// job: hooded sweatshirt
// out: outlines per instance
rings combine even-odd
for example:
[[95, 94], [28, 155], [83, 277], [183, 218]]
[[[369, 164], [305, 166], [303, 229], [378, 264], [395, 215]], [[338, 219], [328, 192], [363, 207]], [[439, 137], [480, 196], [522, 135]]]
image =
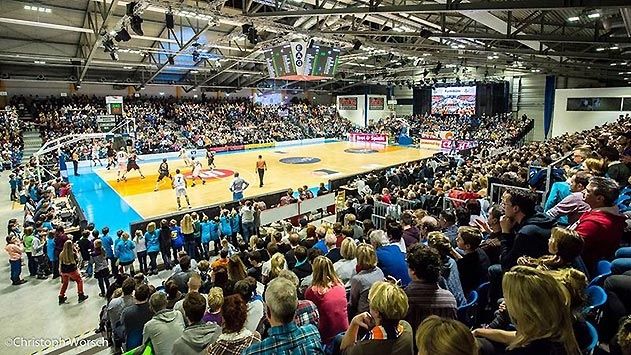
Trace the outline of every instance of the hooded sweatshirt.
[[550, 236], [552, 227], [554, 227], [556, 222], [551, 218], [542, 213], [537, 213], [532, 216], [525, 218], [522, 222], [513, 228], [514, 233], [502, 234], [500, 238], [501, 242], [501, 247], [500, 262], [504, 271], [506, 271], [517, 264], [517, 259], [522, 256], [529, 256], [535, 258], [540, 257], [548, 252], [548, 240]]
[[197, 323], [186, 328], [180, 338], [174, 343], [172, 351], [173, 354], [184, 355], [194, 355], [201, 354], [207, 346], [217, 341], [222, 332], [221, 327], [214, 323], [208, 323], [204, 324]]
[[160, 311], [150, 320], [145, 325], [143, 331], [143, 345], [150, 339], [155, 355], [168, 355], [172, 354], [173, 345], [182, 335], [184, 331], [185, 325], [181, 312], [173, 310], [165, 309]]
[[574, 229], [583, 239], [585, 243], [583, 250], [582, 257], [589, 271], [593, 273], [596, 263], [601, 259], [607, 259], [612, 257], [619, 246], [625, 226], [625, 216], [620, 214], [617, 206], [597, 208], [583, 214], [579, 219]]

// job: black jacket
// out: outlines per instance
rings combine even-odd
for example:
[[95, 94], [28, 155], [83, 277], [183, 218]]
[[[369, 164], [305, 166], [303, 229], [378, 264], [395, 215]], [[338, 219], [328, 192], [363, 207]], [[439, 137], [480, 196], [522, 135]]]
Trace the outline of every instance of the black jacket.
[[542, 213], [536, 213], [536, 214], [523, 220], [520, 224], [514, 227], [512, 233], [504, 234], [503, 232], [500, 238], [501, 244], [500, 262], [504, 271], [506, 271], [517, 264], [517, 259], [522, 256], [529, 256], [535, 258], [540, 257], [548, 253], [548, 242], [551, 232], [556, 223], [553, 219]]
[[160, 246], [161, 250], [169, 250], [171, 247], [171, 231], [170, 229], [167, 225], [166, 227], [162, 227], [160, 230], [159, 238]]

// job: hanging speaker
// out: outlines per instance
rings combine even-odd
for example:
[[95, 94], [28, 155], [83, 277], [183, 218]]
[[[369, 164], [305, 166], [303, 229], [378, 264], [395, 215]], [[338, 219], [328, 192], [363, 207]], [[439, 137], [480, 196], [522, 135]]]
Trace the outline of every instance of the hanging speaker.
[[169, 29], [173, 29], [174, 27], [174, 17], [173, 13], [171, 13], [167, 12], [165, 15], [165, 19], [166, 27]]

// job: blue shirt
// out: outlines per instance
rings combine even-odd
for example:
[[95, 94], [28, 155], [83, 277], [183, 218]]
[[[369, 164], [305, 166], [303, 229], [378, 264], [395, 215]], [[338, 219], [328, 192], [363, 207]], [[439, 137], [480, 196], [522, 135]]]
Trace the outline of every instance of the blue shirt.
[[391, 276], [396, 279], [401, 281], [402, 287], [406, 287], [411, 281], [408, 271], [408, 267], [404, 255], [398, 245], [391, 244], [377, 248], [376, 253], [378, 261], [377, 265], [383, 272], [385, 276]]
[[[552, 186], [544, 207], [544, 213], [551, 209], [555, 206], [566, 197], [572, 193], [571, 191], [570, 184], [566, 182], [554, 182]], [[568, 225], [569, 223], [568, 217], [564, 215], [558, 218], [558, 223], [564, 225]]]
[[326, 255], [328, 252], [328, 248], [325, 243], [324, 239], [320, 239], [313, 247], [314, 249], [318, 249], [322, 251], [323, 255]]
[[221, 216], [220, 219], [221, 234], [229, 236], [232, 235], [232, 231], [230, 217], [225, 216]]
[[105, 253], [109, 259], [114, 257], [114, 253], [113, 248], [114, 242], [111, 236], [107, 234], [106, 234], [101, 237], [102, 245], [102, 246], [105, 251]]
[[54, 261], [56, 260], [55, 251], [55, 239], [53, 238], [47, 238], [46, 243], [46, 250], [47, 256], [49, 260]]
[[116, 245], [116, 254], [118, 257], [120, 262], [129, 262], [135, 260], [135, 245], [133, 241], [129, 240], [126, 241], [121, 239]]
[[287, 324], [270, 328], [268, 332], [268, 337], [252, 345], [243, 351], [244, 355], [263, 354], [288, 355], [315, 355], [324, 354], [318, 329], [314, 325], [310, 324], [298, 327], [293, 321]]
[[153, 233], [147, 232], [145, 234], [145, 239], [147, 251], [148, 253], [153, 252], [159, 252], [160, 250], [159, 237], [159, 232], [156, 230], [154, 230]]

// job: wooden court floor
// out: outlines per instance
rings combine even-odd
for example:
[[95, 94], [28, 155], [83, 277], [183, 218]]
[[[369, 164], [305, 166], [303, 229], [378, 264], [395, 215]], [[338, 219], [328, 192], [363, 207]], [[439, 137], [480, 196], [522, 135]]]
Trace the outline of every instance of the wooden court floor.
[[[202, 160], [204, 173], [208, 176], [205, 186], [198, 181], [196, 187], [191, 187], [189, 182], [188, 195], [193, 207], [209, 205], [231, 200], [232, 196], [229, 187], [235, 171], [251, 184], [244, 194], [245, 198], [270, 192], [291, 188], [295, 190], [305, 184], [310, 188], [316, 187], [334, 177], [362, 172], [389, 165], [397, 164], [430, 156], [432, 151], [393, 146], [371, 153], [348, 153], [345, 149], [363, 149], [370, 148], [361, 143], [335, 142], [322, 144], [286, 147], [277, 147], [259, 150], [244, 151], [227, 154], [217, 154], [215, 158], [216, 169], [213, 173], [208, 170], [206, 159]], [[138, 161], [142, 171], [146, 178], [142, 179], [137, 171], [132, 171], [127, 174], [127, 181], [116, 182], [116, 170], [98, 169], [94, 171], [109, 185], [135, 210], [144, 218], [153, 217], [177, 211], [175, 193], [170, 184], [170, 178], [163, 179], [158, 191], [153, 192], [157, 178], [159, 162], [148, 162]], [[264, 180], [264, 187], [259, 187], [255, 164], [259, 153], [266, 160], [268, 167]], [[168, 161], [172, 175], [178, 167], [188, 178], [192, 171], [192, 167], [185, 167], [182, 159], [172, 159]], [[305, 164], [291, 164], [280, 162], [281, 158], [304, 157], [321, 159], [317, 162]]]

